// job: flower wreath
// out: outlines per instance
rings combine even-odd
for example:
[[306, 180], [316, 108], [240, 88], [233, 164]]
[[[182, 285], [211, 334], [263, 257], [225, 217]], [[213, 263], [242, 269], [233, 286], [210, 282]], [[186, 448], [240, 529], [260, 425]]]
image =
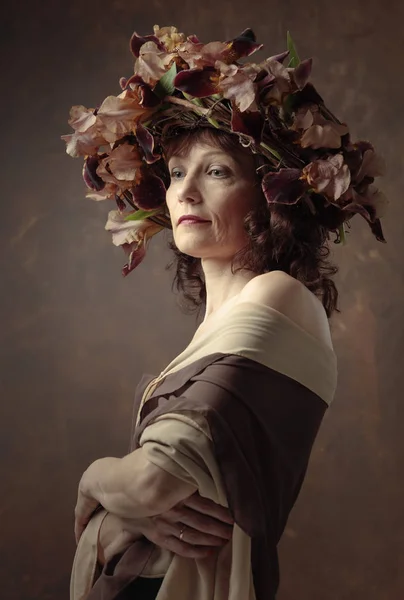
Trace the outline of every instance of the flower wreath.
[[[348, 126], [332, 114], [312, 84], [308, 82], [312, 66], [312, 59], [300, 61], [289, 32], [287, 42], [288, 50], [257, 63], [239, 62], [262, 48], [251, 29], [247, 29], [231, 41], [202, 43], [195, 35], [186, 36], [173, 27], [161, 27], [154, 25], [154, 34], [143, 37], [134, 32], [129, 46], [135, 58], [134, 73], [130, 78], [120, 78], [121, 94], [108, 96], [96, 109], [81, 106], [71, 107], [69, 123], [75, 132], [61, 137], [67, 144], [67, 153], [73, 157], [84, 156], [83, 177], [89, 191], [86, 197], [96, 200], [114, 200], [118, 209], [110, 211], [105, 228], [112, 232], [113, 244], [123, 247], [129, 258], [122, 272], [124, 276], [138, 266], [145, 256], [147, 241], [164, 228], [172, 228], [166, 202], [165, 165], [161, 143], [168, 131], [207, 126], [237, 135], [241, 144], [267, 159], [261, 183], [267, 204], [294, 204], [304, 201], [315, 216], [319, 197], [325, 209], [333, 210], [333, 230], [336, 235], [335, 243], [345, 242], [345, 224], [357, 213], [365, 218], [378, 241], [385, 242], [380, 220], [387, 204], [384, 194], [373, 185], [374, 178], [384, 174], [384, 163], [368, 141], [351, 142]], [[335, 227], [335, 208], [339, 216]]]

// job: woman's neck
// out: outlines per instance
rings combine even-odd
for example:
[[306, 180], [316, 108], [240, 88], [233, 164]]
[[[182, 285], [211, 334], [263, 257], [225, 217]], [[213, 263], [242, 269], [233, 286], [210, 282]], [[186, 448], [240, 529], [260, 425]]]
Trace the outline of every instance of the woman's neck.
[[206, 308], [203, 322], [204, 322], [235, 297], [238, 296], [246, 284], [258, 274], [244, 270], [233, 273], [224, 273], [211, 277], [205, 275], [206, 295]]

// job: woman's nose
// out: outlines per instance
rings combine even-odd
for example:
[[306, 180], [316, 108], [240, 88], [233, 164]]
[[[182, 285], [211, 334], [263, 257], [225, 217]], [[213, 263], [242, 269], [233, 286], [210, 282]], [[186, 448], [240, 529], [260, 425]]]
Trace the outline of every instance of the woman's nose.
[[191, 177], [187, 175], [182, 181], [177, 190], [177, 197], [180, 202], [190, 201], [195, 203], [201, 201], [201, 196], [199, 188], [195, 177]]

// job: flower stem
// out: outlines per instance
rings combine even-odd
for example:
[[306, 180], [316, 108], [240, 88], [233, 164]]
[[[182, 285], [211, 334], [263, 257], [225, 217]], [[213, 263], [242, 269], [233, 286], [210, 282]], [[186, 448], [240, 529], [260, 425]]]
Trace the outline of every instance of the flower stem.
[[338, 243], [342, 243], [344, 245], [346, 244], [346, 240], [344, 224], [342, 223], [339, 227], [338, 229], [339, 237]]
[[190, 101], [172, 96], [166, 96], [164, 101], [167, 101], [173, 104], [177, 104], [193, 110], [194, 111], [198, 112], [201, 114], [206, 115], [209, 111], [209, 109], [205, 108], [204, 107]]

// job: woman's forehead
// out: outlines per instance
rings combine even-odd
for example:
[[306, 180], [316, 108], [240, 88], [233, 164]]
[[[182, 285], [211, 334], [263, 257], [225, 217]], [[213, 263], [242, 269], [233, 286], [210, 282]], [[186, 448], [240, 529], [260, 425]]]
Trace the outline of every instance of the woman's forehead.
[[216, 144], [211, 144], [203, 142], [196, 141], [185, 148], [179, 148], [170, 154], [170, 158], [189, 158], [191, 154], [200, 156], [201, 158], [209, 156], [232, 156], [232, 153], [221, 148]]
[[221, 148], [218, 144], [195, 140], [192, 144], [186, 146], [188, 148], [179, 148], [169, 154], [168, 162], [174, 159], [180, 159], [185, 162], [190, 161], [210, 159], [212, 158], [225, 159], [234, 163], [243, 168], [247, 168], [252, 166], [254, 161], [252, 153], [244, 151], [241, 147], [239, 151], [235, 149], [227, 149]]

